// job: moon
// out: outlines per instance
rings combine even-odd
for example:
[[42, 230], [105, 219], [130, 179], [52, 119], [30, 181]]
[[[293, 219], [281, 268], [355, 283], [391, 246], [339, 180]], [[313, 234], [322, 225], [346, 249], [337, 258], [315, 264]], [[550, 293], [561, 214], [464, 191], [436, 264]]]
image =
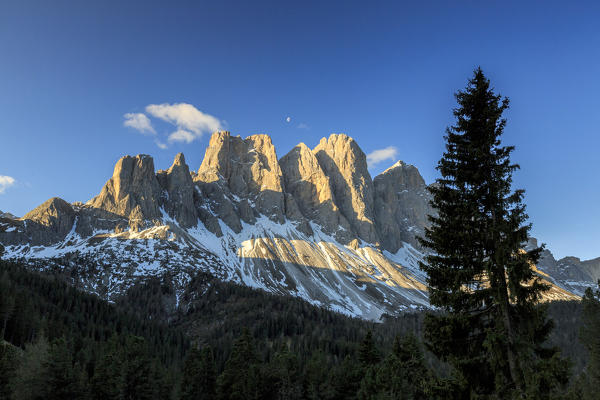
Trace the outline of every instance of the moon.
[[286, 117], [286, 120], [285, 118], [286, 122], [290, 123], [288, 122], [291, 122], [291, 117], [287, 116], [289, 117]]

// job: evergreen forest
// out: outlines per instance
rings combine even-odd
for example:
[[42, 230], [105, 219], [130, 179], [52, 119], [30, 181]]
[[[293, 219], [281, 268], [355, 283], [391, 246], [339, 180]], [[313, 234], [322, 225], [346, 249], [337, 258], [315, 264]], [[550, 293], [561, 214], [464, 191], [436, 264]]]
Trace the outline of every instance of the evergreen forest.
[[[132, 288], [118, 301], [111, 303], [72, 287], [54, 274], [35, 272], [21, 263], [0, 261], [0, 327], [3, 340], [0, 349], [0, 399], [361, 399], [431, 399], [460, 398], [451, 367], [433, 355], [423, 343], [423, 312], [409, 313], [377, 323], [351, 318], [311, 305], [300, 299], [273, 295], [199, 274], [192, 283], [205, 289], [205, 294], [166, 318], [166, 305], [173, 289], [167, 278], [151, 278]], [[600, 302], [598, 293], [590, 290], [581, 302], [554, 302], [547, 311], [556, 325], [550, 340], [570, 361], [571, 369], [563, 384], [562, 398], [593, 398], [598, 378], [594, 372], [600, 352], [596, 333], [600, 327]]]

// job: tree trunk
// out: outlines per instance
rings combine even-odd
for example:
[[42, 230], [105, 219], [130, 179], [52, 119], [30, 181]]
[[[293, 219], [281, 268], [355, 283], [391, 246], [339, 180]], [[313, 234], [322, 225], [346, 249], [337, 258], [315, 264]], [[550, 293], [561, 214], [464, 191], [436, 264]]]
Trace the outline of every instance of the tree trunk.
[[501, 276], [497, 277], [499, 286], [499, 290], [498, 291], [500, 298], [498, 299], [500, 304], [500, 310], [502, 314], [502, 319], [508, 340], [507, 353], [507, 361], [508, 361], [511, 378], [519, 392], [523, 394], [523, 385], [521, 373], [518, 361], [515, 353], [514, 344], [514, 335], [510, 313], [510, 308], [508, 292], [508, 288], [506, 282], [506, 276], [504, 272], [504, 268], [503, 266]]

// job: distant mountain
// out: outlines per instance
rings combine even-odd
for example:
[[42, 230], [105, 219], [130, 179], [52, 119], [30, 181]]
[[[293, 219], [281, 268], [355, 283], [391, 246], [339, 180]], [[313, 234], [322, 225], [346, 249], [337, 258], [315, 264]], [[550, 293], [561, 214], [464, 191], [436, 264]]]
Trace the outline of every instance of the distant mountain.
[[[542, 252], [542, 256], [538, 263], [538, 267], [550, 276], [554, 283], [579, 296], [582, 296], [588, 287], [596, 288], [600, 277], [600, 257], [593, 259], [583, 261], [576, 257], [570, 256], [556, 260], [551, 252], [547, 249]], [[531, 239], [530, 243], [537, 246], [537, 239]]]
[[[149, 155], [125, 156], [117, 162], [113, 174], [97, 196], [85, 203], [70, 204], [59, 198], [52, 198], [19, 219], [0, 216], [0, 241], [5, 247], [4, 258], [24, 258], [43, 268], [58, 268], [69, 272], [75, 282], [87, 290], [109, 298], [122, 292], [142, 277], [166, 274], [172, 276], [182, 291], [196, 271], [206, 271], [223, 280], [237, 282], [274, 293], [298, 296], [312, 303], [353, 316], [377, 320], [384, 314], [395, 314], [403, 310], [428, 306], [425, 279], [417, 264], [424, 255], [415, 238], [423, 234], [428, 215], [434, 212], [429, 205], [430, 196], [425, 182], [415, 167], [400, 161], [373, 179], [368, 172], [365, 154], [353, 139], [343, 134], [333, 134], [312, 149], [301, 143], [279, 160], [269, 135], [255, 135], [243, 138], [218, 131], [212, 136], [203, 161], [197, 172], [190, 171], [183, 154], [178, 154], [169, 170], [155, 172], [153, 160]], [[540, 273], [554, 284], [546, 299], [574, 299], [600, 270], [597, 264], [580, 263], [575, 284], [549, 262], [540, 263]]]
[[2, 212], [0, 209], [0, 218], [16, 219], [19, 217], [17, 217], [12, 214], [8, 212]]

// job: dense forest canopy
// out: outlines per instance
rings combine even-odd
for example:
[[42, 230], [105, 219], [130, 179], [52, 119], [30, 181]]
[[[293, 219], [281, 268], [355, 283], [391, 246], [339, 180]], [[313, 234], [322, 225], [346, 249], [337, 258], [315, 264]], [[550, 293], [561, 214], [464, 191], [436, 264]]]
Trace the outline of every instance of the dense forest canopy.
[[[0, 320], [3, 338], [0, 356], [0, 397], [16, 399], [51, 398], [111, 399], [124, 398], [155, 399], [174, 398], [292, 398], [305, 399], [393, 398], [446, 398], [451, 386], [451, 371], [424, 348], [421, 342], [423, 314], [411, 313], [377, 323], [347, 317], [309, 304], [297, 298], [278, 296], [222, 281], [201, 273], [192, 282], [190, 293], [202, 289], [203, 296], [183, 298], [176, 313], [167, 313], [172, 287], [168, 277], [149, 279], [134, 286], [115, 305], [73, 288], [54, 275], [30, 271], [26, 265], [3, 261], [0, 265]], [[575, 363], [573, 383], [587, 375], [580, 373], [587, 361], [587, 352], [578, 339], [582, 308], [579, 303], [553, 303], [548, 311], [557, 324], [552, 339]]]

